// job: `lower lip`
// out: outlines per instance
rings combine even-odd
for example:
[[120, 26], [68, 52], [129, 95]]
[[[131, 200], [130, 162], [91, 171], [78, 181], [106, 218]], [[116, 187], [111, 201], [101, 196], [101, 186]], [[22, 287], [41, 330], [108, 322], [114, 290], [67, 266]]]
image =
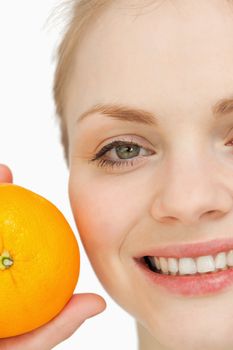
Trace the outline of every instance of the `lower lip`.
[[167, 291], [173, 294], [185, 296], [204, 296], [218, 293], [227, 289], [233, 284], [233, 268], [228, 268], [228, 269], [215, 272], [197, 275], [182, 276], [176, 275], [178, 276], [171, 275], [159, 274], [152, 271], [144, 264], [138, 262], [137, 264], [143, 272], [146, 277], [154, 284], [164, 287]]

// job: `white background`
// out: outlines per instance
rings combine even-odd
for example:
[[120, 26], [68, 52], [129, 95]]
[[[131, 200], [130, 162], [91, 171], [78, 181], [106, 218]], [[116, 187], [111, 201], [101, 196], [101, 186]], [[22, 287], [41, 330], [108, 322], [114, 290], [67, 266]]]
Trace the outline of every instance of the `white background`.
[[74, 293], [94, 292], [103, 296], [108, 304], [107, 309], [101, 314], [87, 321], [70, 338], [53, 349], [60, 350], [68, 349], [73, 350], [77, 349], [82, 350], [98, 349], [105, 350], [131, 350], [136, 349], [136, 333], [133, 319], [117, 305], [105, 292], [96, 277], [81, 246], [80, 240], [72, 216], [67, 193], [68, 173], [63, 156], [63, 152], [60, 143], [58, 125], [55, 119], [55, 110], [52, 95], [52, 85], [55, 62], [54, 58], [56, 45], [61, 36], [65, 13], [62, 18], [61, 10], [58, 20], [52, 14], [53, 20], [48, 20], [56, 6], [61, 5], [61, 0], [9, 0], [0, 2], [0, 123], [0, 163], [5, 163], [12, 169], [14, 177], [14, 183], [28, 188], [42, 195], [54, 203], [64, 214], [74, 231], [81, 248], [81, 275]]

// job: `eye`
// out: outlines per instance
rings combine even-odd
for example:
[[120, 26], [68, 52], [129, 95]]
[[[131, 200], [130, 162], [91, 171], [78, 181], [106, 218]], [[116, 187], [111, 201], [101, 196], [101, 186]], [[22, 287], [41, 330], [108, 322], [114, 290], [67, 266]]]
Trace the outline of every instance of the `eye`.
[[[155, 154], [155, 152], [147, 149], [140, 145], [136, 143], [127, 141], [120, 140], [116, 140], [104, 146], [98, 153], [93, 156], [95, 157], [89, 161], [92, 162], [97, 162], [98, 167], [110, 167], [112, 168], [117, 167], [121, 167], [134, 166], [135, 162], [144, 157], [150, 155]], [[105, 157], [108, 153], [116, 158]]]

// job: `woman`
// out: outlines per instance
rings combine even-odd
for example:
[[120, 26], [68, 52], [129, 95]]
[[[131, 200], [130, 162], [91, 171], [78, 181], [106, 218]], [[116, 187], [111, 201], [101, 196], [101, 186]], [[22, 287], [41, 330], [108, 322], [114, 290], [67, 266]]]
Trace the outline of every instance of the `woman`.
[[[232, 270], [233, 230], [233, 153], [232, 149], [233, 129], [233, 22], [232, 3], [226, 0], [184, 1], [89, 1], [74, 2], [72, 17], [58, 51], [58, 61], [54, 84], [54, 96], [62, 132], [62, 140], [69, 169], [69, 194], [73, 213], [82, 242], [96, 273], [104, 287], [117, 303], [134, 317], [137, 323], [140, 350], [229, 350], [233, 348], [233, 284]], [[42, 328], [19, 338], [2, 340], [7, 349], [49, 349], [71, 335], [86, 318], [102, 311], [106, 305], [100, 296], [89, 294], [73, 298], [60, 315]], [[11, 173], [3, 166], [6, 178]]]

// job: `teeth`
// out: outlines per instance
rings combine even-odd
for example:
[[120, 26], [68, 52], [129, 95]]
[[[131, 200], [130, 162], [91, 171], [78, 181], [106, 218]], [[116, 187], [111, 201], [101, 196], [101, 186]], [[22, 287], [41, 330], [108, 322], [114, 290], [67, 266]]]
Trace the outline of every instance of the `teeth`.
[[214, 258], [211, 256], [201, 256], [203, 257], [199, 257], [196, 259], [197, 265], [197, 270], [199, 273], [203, 273], [215, 271], [215, 265]]
[[178, 263], [177, 259], [173, 258], [168, 258], [168, 269], [170, 273], [171, 271], [171, 274], [176, 274], [179, 270]]
[[168, 263], [166, 258], [161, 257], [160, 259], [159, 257], [159, 261], [161, 269], [163, 273], [168, 274]]
[[179, 259], [170, 257], [171, 258], [157, 257], [150, 257], [157, 269], [162, 271], [163, 274], [182, 275], [192, 275], [198, 273], [205, 273], [217, 271], [219, 269], [225, 269], [228, 267], [233, 267], [233, 250], [226, 252], [220, 252], [214, 256], [209, 255], [207, 256], [202, 256], [195, 258], [184, 257]]
[[233, 250], [231, 250], [227, 255], [227, 265], [229, 266], [233, 266]]
[[194, 259], [190, 258], [183, 258], [179, 259], [179, 272], [181, 275], [190, 274], [195, 274], [197, 271], [197, 267]]
[[158, 270], [161, 269], [160, 263], [158, 258], [156, 257], [154, 257], [154, 261], [155, 265]]
[[215, 258], [215, 267], [220, 269], [224, 269], [227, 265], [226, 253], [224, 252], [220, 252], [222, 253], [218, 253]]

